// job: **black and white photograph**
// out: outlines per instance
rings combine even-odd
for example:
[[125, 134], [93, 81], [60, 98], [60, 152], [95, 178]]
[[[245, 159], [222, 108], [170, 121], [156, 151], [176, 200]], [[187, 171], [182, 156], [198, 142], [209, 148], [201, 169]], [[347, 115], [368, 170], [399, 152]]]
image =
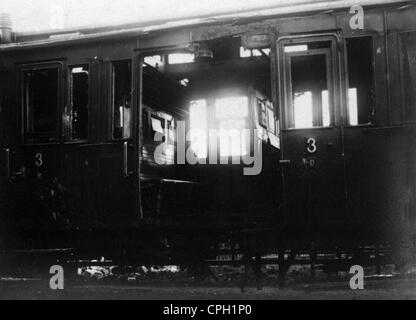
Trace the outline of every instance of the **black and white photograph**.
[[150, 319], [229, 318], [261, 319], [262, 303], [286, 300], [416, 300], [416, 1], [384, 0], [0, 0], [0, 300], [116, 300], [157, 301], [153, 307], [147, 303]]

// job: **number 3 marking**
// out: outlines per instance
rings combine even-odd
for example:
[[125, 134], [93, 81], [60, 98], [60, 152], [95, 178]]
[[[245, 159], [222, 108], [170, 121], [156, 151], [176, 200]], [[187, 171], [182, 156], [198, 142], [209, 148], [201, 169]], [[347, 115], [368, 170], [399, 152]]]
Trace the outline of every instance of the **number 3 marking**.
[[312, 154], [316, 152], [317, 150], [316, 140], [313, 138], [309, 138], [307, 141], [307, 151]]
[[39, 167], [43, 166], [43, 157], [42, 153], [38, 153], [35, 155], [36, 161], [35, 163], [37, 167]]

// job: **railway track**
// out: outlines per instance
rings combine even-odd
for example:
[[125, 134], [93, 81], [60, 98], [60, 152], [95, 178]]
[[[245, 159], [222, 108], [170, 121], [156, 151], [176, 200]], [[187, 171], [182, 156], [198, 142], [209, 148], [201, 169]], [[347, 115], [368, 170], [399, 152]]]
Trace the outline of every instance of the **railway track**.
[[[146, 262], [117, 257], [107, 258], [101, 257], [87, 258], [81, 255], [73, 248], [57, 249], [0, 251], [0, 277], [4, 279], [50, 279], [50, 267], [56, 265], [62, 266], [65, 271], [65, 278], [75, 281], [90, 279], [100, 279], [121, 284], [125, 281], [137, 283], [153, 281], [161, 275], [167, 279], [173, 283], [177, 280], [181, 283], [195, 282], [221, 285], [225, 284], [239, 287], [244, 291], [246, 287], [254, 285], [259, 289], [263, 288], [264, 283], [281, 288], [294, 283], [305, 284], [316, 282], [347, 278], [351, 266], [359, 265], [369, 270], [368, 276], [379, 276], [386, 273], [391, 276], [396, 276], [400, 274], [394, 266], [394, 253], [391, 248], [383, 248], [367, 247], [358, 252], [333, 250], [312, 252], [304, 251], [287, 251], [260, 256], [249, 256], [241, 251], [225, 249], [212, 252], [213, 258], [191, 264], [182, 265], [175, 262], [170, 256], [156, 264], [152, 261]], [[176, 266], [170, 268], [165, 266]]]

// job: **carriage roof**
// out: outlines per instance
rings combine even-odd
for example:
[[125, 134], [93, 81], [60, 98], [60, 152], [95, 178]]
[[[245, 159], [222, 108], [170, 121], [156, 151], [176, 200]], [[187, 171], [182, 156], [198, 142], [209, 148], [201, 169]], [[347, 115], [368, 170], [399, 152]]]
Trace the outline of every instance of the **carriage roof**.
[[[0, 52], [3, 51], [24, 48], [40, 47], [54, 44], [93, 40], [110, 39], [151, 34], [153, 32], [179, 28], [217, 24], [234, 23], [241, 23], [288, 16], [309, 14], [330, 13], [347, 8], [357, 4], [357, 1], [351, 0], [334, 0], [330, 1], [316, 0], [277, 0], [278, 4], [271, 7], [266, 7], [248, 10], [219, 13], [220, 12], [196, 16], [185, 16], [163, 21], [157, 20], [119, 25], [96, 27], [75, 28], [60, 30], [53, 30], [45, 32], [32, 32], [16, 33], [14, 42], [7, 44], [0, 44]], [[373, 7], [391, 5], [404, 5], [415, 2], [415, 0], [362, 0], [358, 3], [364, 7]]]

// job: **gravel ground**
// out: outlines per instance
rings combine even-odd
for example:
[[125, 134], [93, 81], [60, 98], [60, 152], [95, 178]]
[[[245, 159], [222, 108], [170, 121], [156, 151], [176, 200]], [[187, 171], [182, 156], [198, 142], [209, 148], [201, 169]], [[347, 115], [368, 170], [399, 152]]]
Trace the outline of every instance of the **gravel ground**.
[[106, 299], [151, 300], [303, 300], [330, 300], [407, 299], [416, 300], [416, 267], [409, 268], [406, 274], [401, 276], [394, 274], [394, 266], [387, 266], [381, 269], [383, 276], [375, 275], [375, 268], [365, 268], [365, 289], [358, 291], [351, 290], [349, 285], [350, 275], [344, 271], [329, 276], [321, 270], [317, 270], [315, 280], [311, 279], [310, 268], [306, 266], [292, 266], [287, 277], [287, 288], [279, 289], [277, 278], [278, 272], [278, 266], [267, 265], [262, 268], [264, 289], [260, 291], [255, 289], [256, 285], [254, 274], [250, 272], [247, 281], [246, 291], [242, 292], [240, 285], [243, 281], [244, 269], [240, 267], [225, 266], [221, 267], [211, 267], [211, 275], [203, 280], [198, 280], [187, 271], [175, 266], [151, 267], [91, 267], [78, 269], [78, 275], [66, 273], [64, 290], [58, 291], [51, 290], [49, 286], [49, 270], [44, 269], [40, 272], [29, 271], [36, 276], [26, 277], [23, 274], [0, 278], [0, 299], [63, 300], [84, 299], [89, 300]]
[[100, 299], [157, 300], [289, 300], [329, 300], [362, 300], [375, 299], [379, 300], [402, 299], [416, 299], [416, 278], [407, 278], [389, 277], [391, 278], [365, 279], [365, 289], [360, 291], [349, 290], [349, 280], [340, 280], [336, 282], [323, 282], [304, 284], [289, 284], [286, 289], [280, 289], [274, 286], [267, 286], [261, 291], [256, 290], [253, 285], [248, 286], [244, 293], [236, 285], [205, 283], [188, 281], [188, 284], [179, 282], [163, 280], [145, 281], [132, 281], [72, 280], [66, 281], [64, 291], [52, 291], [49, 287], [49, 279], [0, 279], [0, 299], [63, 300], [83, 299], [90, 300]]

